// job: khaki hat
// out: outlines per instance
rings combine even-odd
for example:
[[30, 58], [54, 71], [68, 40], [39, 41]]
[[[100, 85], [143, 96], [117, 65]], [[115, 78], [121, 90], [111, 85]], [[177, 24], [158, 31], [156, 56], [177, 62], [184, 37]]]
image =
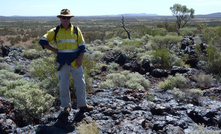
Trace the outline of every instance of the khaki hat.
[[69, 9], [62, 9], [59, 16], [58, 14], [57, 17], [59, 18], [64, 16], [65, 17], [75, 17], [72, 15], [71, 14]]

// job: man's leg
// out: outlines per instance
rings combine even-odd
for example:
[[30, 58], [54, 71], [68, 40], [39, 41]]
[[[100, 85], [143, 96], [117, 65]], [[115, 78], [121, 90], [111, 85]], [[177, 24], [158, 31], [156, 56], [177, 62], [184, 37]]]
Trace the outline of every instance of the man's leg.
[[58, 70], [59, 84], [59, 90], [61, 102], [61, 107], [65, 108], [66, 107], [70, 107], [71, 105], [71, 100], [70, 96], [69, 83], [70, 70], [67, 64], [66, 64], [65, 65], [64, 64], [60, 70], [59, 72]]
[[77, 105], [79, 107], [85, 107], [86, 105], [86, 86], [84, 76], [83, 70], [82, 66], [80, 67], [75, 69], [72, 67], [71, 71], [73, 79], [74, 79], [74, 81], [76, 89]]

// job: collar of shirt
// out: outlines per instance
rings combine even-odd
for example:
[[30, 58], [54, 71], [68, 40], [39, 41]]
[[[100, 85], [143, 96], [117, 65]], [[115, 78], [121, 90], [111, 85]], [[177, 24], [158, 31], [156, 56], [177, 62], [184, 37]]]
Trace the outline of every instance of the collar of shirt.
[[[72, 27], [71, 26], [71, 23], [70, 23], [68, 28]], [[62, 28], [64, 28], [61, 23], [60, 26]]]

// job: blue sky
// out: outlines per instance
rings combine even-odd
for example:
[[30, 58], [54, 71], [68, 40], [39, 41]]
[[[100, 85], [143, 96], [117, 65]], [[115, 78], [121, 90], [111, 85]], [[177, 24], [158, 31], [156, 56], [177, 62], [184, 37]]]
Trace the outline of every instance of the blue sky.
[[78, 16], [83, 16], [106, 15], [112, 15], [130, 13], [145, 13], [149, 14], [168, 15], [172, 15], [172, 14], [169, 8], [177, 3], [180, 4], [185, 5], [189, 8], [195, 9], [195, 15], [204, 14], [208, 14], [212, 13], [221, 12], [221, 0], [1, 0], [0, 16], [11, 16], [15, 15], [26, 16], [55, 16], [60, 14], [61, 9], [67, 8], [71, 10], [71, 14]]

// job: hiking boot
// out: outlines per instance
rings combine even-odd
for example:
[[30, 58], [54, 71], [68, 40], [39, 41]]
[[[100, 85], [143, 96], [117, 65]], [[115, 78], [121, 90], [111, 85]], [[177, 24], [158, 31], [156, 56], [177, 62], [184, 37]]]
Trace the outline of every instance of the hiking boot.
[[87, 105], [88, 106], [80, 107], [80, 111], [83, 112], [88, 112], [93, 110], [95, 108], [93, 106]]
[[65, 109], [58, 115], [58, 119], [64, 121], [68, 121], [68, 117], [71, 110], [71, 108], [69, 107], [65, 107], [67, 108], [63, 108]]

